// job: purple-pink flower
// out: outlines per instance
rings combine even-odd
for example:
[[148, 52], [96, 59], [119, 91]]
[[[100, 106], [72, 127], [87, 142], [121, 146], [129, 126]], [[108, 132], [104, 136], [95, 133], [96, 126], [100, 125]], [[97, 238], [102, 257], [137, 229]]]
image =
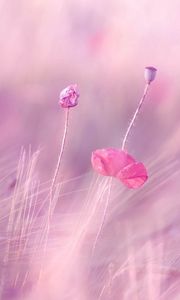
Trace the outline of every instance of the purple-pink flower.
[[78, 103], [79, 93], [76, 84], [72, 84], [63, 89], [60, 94], [59, 99], [59, 104], [64, 108], [70, 108], [76, 106]]
[[92, 165], [95, 171], [96, 171], [102, 175], [107, 176], [111, 176], [116, 178], [129, 188], [133, 188], [134, 189], [139, 187], [143, 185], [148, 178], [147, 171], [145, 167], [142, 163], [138, 162], [131, 156], [126, 152], [120, 149], [110, 148], [100, 149], [93, 151], [91, 159]]

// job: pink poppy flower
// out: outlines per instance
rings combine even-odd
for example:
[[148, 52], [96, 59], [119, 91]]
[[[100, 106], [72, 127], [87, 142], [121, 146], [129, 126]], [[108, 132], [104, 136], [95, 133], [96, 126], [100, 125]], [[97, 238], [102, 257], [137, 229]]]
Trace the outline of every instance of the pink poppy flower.
[[136, 160], [126, 152], [120, 149], [110, 148], [105, 149], [101, 149], [95, 150], [92, 154], [91, 160], [94, 170], [101, 174], [105, 176], [112, 176], [116, 178], [129, 188], [137, 188], [144, 184], [148, 177], [147, 172], [145, 167], [142, 163], [136, 162]]
[[59, 99], [59, 104], [64, 108], [70, 108], [76, 106], [78, 103], [79, 93], [77, 89], [77, 85], [76, 84], [72, 84], [63, 89], [60, 94]]

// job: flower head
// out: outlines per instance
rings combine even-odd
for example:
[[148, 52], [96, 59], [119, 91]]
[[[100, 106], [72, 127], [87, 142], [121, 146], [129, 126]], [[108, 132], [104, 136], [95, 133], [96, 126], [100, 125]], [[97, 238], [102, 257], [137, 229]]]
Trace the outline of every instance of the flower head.
[[72, 84], [63, 89], [60, 94], [59, 99], [59, 104], [64, 108], [68, 108], [76, 106], [78, 103], [79, 93], [77, 89], [77, 85], [76, 84]]
[[130, 188], [137, 188], [144, 184], [144, 183], [147, 179], [148, 178], [146, 169], [142, 163], [136, 162], [136, 160], [126, 152], [120, 149], [110, 148], [106, 148], [108, 149], [101, 149], [95, 150], [92, 154], [91, 160], [93, 168], [99, 173], [105, 176], [111, 176], [116, 178], [119, 180], [125, 185]]
[[155, 78], [157, 70], [157, 69], [151, 66], [147, 66], [149, 67], [145, 67], [144, 75], [146, 83], [150, 84]]

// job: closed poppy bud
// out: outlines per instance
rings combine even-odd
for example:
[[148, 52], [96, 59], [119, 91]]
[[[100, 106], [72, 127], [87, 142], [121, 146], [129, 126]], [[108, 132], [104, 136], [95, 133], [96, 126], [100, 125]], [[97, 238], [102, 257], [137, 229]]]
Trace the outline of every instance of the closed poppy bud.
[[151, 66], [147, 66], [149, 67], [145, 67], [144, 75], [146, 83], [149, 84], [154, 80], [156, 75], [157, 69]]
[[78, 103], [79, 93], [77, 89], [77, 85], [75, 84], [71, 85], [70, 85], [61, 91], [59, 98], [59, 104], [64, 108], [70, 108], [76, 106]]

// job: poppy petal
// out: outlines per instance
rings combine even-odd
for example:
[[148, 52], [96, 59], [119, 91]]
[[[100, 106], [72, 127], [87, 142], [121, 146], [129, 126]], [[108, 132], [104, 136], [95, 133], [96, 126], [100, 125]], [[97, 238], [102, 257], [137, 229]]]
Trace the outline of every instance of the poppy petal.
[[135, 163], [135, 159], [126, 152], [120, 149], [110, 148], [107, 148], [103, 149], [99, 149], [95, 150], [92, 154], [91, 161], [93, 168], [99, 173], [106, 176], [112, 176], [116, 177], [116, 176], [119, 172], [121, 170], [125, 167], [130, 164]]
[[129, 188], [136, 189], [134, 188], [138, 188], [144, 184], [148, 177], [146, 168], [145, 167], [142, 163], [137, 163], [134, 163], [127, 166], [120, 171], [116, 177], [117, 179], [121, 180], [121, 182]]

